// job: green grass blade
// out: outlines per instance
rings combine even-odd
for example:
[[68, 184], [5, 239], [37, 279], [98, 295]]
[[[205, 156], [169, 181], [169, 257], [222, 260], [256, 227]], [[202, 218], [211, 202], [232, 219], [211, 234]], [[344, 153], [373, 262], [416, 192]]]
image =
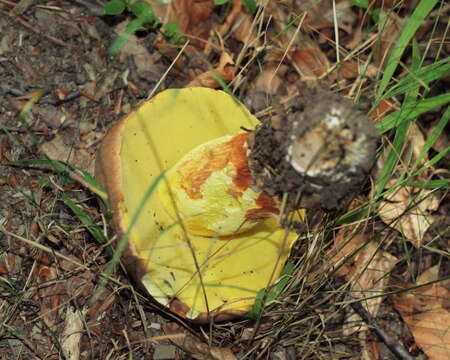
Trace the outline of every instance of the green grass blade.
[[432, 190], [449, 187], [450, 183], [450, 179], [439, 179], [435, 180], [431, 180], [424, 182], [407, 182], [405, 185], [407, 186], [425, 189], [430, 189]]
[[9, 165], [14, 166], [22, 167], [37, 166], [50, 166], [53, 170], [54, 171], [59, 174], [63, 174], [66, 170], [66, 168], [64, 164], [64, 162], [55, 160], [45, 159], [31, 159], [27, 160], [19, 160], [10, 162]]
[[256, 0], [243, 0], [244, 3], [252, 15], [255, 15], [257, 9], [257, 5], [255, 1]]
[[[95, 194], [101, 198], [108, 210], [110, 210], [110, 207], [107, 196], [106, 191], [102, 185], [90, 174], [86, 171], [82, 169], [64, 161], [59, 160], [45, 159], [31, 159], [27, 160], [20, 160], [8, 163], [9, 165], [16, 166], [48, 166], [61, 176], [72, 170], [78, 174], [83, 182], [82, 184]], [[77, 181], [77, 179], [73, 179], [73, 180]]]
[[448, 94], [444, 94], [410, 103], [404, 104], [401, 109], [390, 114], [383, 118], [379, 123], [375, 124], [376, 128], [382, 133], [384, 133], [403, 123], [411, 120], [421, 115], [434, 109], [445, 105], [450, 102], [450, 93], [446, 93]]
[[435, 6], [439, 0], [421, 0], [406, 23], [404, 28], [399, 38], [393, 48], [390, 55], [382, 78], [377, 92], [377, 98], [380, 99], [390, 82], [396, 70], [401, 58], [409, 43], [418, 29], [423, 23], [425, 19]]
[[70, 199], [65, 193], [61, 193], [63, 202], [67, 205], [93, 237], [98, 243], [103, 244], [107, 243], [108, 240], [101, 230], [99, 226], [92, 221], [91, 217], [78, 207], [75, 202]]
[[413, 167], [414, 169], [421, 163], [425, 156], [434, 144], [444, 129], [445, 129], [450, 117], [450, 108], [449, 106], [442, 116], [435, 128], [432, 132], [427, 138], [425, 143], [419, 154]]
[[377, 195], [380, 195], [389, 181], [401, 156], [406, 139], [409, 127], [410, 127], [410, 121], [404, 122], [398, 126], [392, 145], [392, 149], [389, 153], [387, 157], [383, 168], [381, 173], [380, 178], [376, 187], [376, 191]]
[[432, 159], [427, 162], [425, 167], [429, 167], [433, 166], [437, 163], [445, 156], [450, 152], [450, 146], [448, 146], [448, 147], [433, 157]]
[[446, 58], [432, 64], [425, 66], [421, 68], [416, 72], [412, 72], [387, 91], [383, 96], [382, 99], [386, 99], [395, 96], [406, 93], [419, 88], [424, 85], [426, 85], [433, 81], [446, 77], [450, 74], [450, 58]]
[[[376, 193], [377, 197], [381, 194], [391, 178], [397, 164], [402, 154], [407, 138], [408, 131], [411, 123], [416, 116], [411, 117], [411, 113], [415, 113], [415, 107], [410, 107], [417, 103], [418, 90], [416, 89], [407, 93], [403, 103], [402, 109], [400, 111], [400, 116], [396, 119], [397, 123], [397, 126], [394, 139], [392, 144], [392, 148], [387, 157], [378, 182], [376, 186]], [[414, 70], [420, 68], [420, 55], [418, 47], [414, 42], [413, 44], [413, 62], [412, 66]], [[407, 116], [407, 120], [402, 119]]]
[[290, 280], [290, 276], [293, 272], [295, 268], [294, 264], [290, 263], [287, 263], [282, 271], [281, 276], [278, 282], [272, 286], [268, 294], [265, 288], [259, 290], [256, 296], [254, 304], [251, 310], [246, 316], [252, 319], [258, 319], [261, 315], [265, 307], [265, 304], [274, 301], [281, 293], [288, 284]]

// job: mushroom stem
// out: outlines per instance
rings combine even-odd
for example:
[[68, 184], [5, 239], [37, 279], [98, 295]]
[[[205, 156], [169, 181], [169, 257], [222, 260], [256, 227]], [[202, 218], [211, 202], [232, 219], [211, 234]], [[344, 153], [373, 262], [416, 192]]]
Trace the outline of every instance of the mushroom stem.
[[358, 192], [362, 184], [367, 178], [374, 163], [377, 143], [379, 136], [370, 119], [355, 107], [351, 100], [322, 90], [309, 90], [302, 98], [302, 103], [289, 107], [280, 105], [281, 109], [269, 119], [263, 120], [252, 133], [248, 141], [248, 159], [254, 187], [280, 199], [287, 192], [289, 207], [294, 208], [307, 208], [318, 207], [328, 209], [336, 208], [345, 199]]

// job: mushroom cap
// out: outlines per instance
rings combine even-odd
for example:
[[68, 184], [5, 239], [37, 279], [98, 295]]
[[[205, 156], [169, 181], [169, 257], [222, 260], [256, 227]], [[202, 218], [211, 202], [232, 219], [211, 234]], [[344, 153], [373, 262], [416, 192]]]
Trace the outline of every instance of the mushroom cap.
[[[113, 211], [113, 226], [119, 237], [129, 234], [127, 245], [123, 255], [123, 263], [135, 280], [152, 298], [185, 318], [204, 323], [213, 316], [217, 322], [244, 314], [251, 310], [258, 291], [277, 281], [297, 235], [282, 228], [274, 217], [265, 219], [246, 231], [226, 236], [206, 237], [187, 231], [181, 217], [175, 218], [167, 209], [167, 192], [164, 188], [171, 185], [162, 174], [171, 170], [186, 154], [205, 143], [226, 136], [233, 136], [242, 132], [241, 127], [252, 128], [257, 124], [257, 119], [238, 101], [224, 92], [206, 88], [167, 89], [143, 104], [112, 127], [104, 138], [96, 159], [96, 178], [105, 186]], [[152, 192], [144, 204], [144, 193]]]

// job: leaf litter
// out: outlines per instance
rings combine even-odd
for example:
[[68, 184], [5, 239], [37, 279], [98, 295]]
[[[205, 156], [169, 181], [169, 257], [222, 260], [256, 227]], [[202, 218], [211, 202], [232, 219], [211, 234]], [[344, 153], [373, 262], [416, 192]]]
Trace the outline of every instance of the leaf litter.
[[[93, 304], [90, 300], [108, 259], [104, 252], [104, 244], [95, 243], [64, 203], [57, 201], [62, 190], [102, 232], [105, 228], [105, 221], [91, 194], [68, 178], [57, 178], [39, 169], [5, 167], [5, 162], [45, 155], [52, 159], [68, 161], [87, 171], [92, 171], [93, 156], [101, 134], [119, 117], [125, 114], [152, 90], [180, 50], [180, 46], [168, 43], [161, 33], [135, 34], [116, 59], [108, 58], [106, 49], [114, 37], [113, 25], [71, 4], [53, 3], [12, 8], [21, 16], [19, 23], [5, 13], [13, 7], [10, 2], [1, 2], [0, 31], [3, 37], [0, 45], [3, 79], [8, 84], [7, 97], [1, 100], [4, 130], [0, 135], [2, 159], [0, 226], [0, 304], [4, 310], [0, 318], [1, 330], [10, 337], [2, 352], [27, 357], [31, 354], [53, 358], [119, 358], [125, 354], [139, 358], [150, 354], [158, 345], [170, 347], [169, 353], [182, 356], [167, 340], [147, 340], [161, 335], [160, 324], [167, 323], [145, 299], [133, 297], [128, 280], [122, 273], [117, 273], [120, 285], [107, 285]], [[340, 307], [326, 302], [321, 290], [332, 278], [316, 283], [331, 268], [348, 283], [351, 299], [359, 301], [375, 320], [392, 304], [412, 331], [414, 340], [404, 334], [405, 344], [422, 349], [430, 359], [448, 359], [448, 284], [440, 279], [438, 265], [426, 262], [415, 283], [407, 276], [401, 286], [405, 288], [436, 281], [432, 284], [385, 297], [393, 288], [391, 281], [401, 264], [407, 263], [415, 253], [431, 250], [445, 268], [448, 249], [436, 247], [428, 235], [435, 219], [446, 202], [445, 192], [396, 184], [408, 174], [408, 182], [424, 182], [449, 178], [444, 169], [430, 167], [418, 175], [413, 167], [427, 141], [414, 124], [409, 135], [410, 149], [404, 151], [396, 169], [397, 179], [388, 183], [383, 197], [376, 205], [378, 218], [372, 215], [352, 230], [339, 230], [330, 243], [299, 243], [298, 268], [292, 276], [292, 282], [271, 304], [257, 332], [248, 320], [231, 324], [214, 324], [211, 329], [192, 329], [197, 338], [178, 326], [173, 342], [198, 358], [225, 359], [262, 354], [293, 354], [294, 358], [314, 358], [332, 355], [357, 356], [361, 347], [376, 358], [379, 350], [370, 351], [368, 329], [356, 316], [339, 319]], [[365, 85], [353, 89], [350, 95], [370, 99], [376, 77], [385, 64], [412, 8], [411, 2], [404, 2], [399, 9], [392, 8], [393, 2], [384, 1], [384, 27], [372, 28], [374, 13], [352, 6], [353, 1], [336, 1], [337, 28], [332, 1], [257, 2], [256, 14], [250, 13], [240, 0], [216, 7], [212, 1], [188, 0], [165, 2], [147, 0], [163, 23], [177, 22], [189, 44], [160, 85], [160, 89], [193, 85], [220, 87], [224, 81], [237, 94], [259, 111], [270, 109], [274, 100], [284, 104], [301, 92], [298, 86], [319, 77], [325, 86], [344, 93], [358, 81]], [[80, 91], [83, 95], [74, 101], [47, 106], [38, 101], [31, 110], [26, 124], [17, 124], [17, 104], [21, 96], [41, 88], [46, 90], [43, 101], [61, 99], [61, 94]], [[378, 123], [398, 108], [399, 102], [397, 98], [383, 99], [372, 113]], [[312, 248], [333, 255], [310, 264], [301, 263], [305, 253], [313, 254]], [[431, 130], [440, 118], [437, 111], [421, 118], [422, 127]], [[45, 247], [46, 253], [18, 241], [7, 233], [28, 238]], [[433, 148], [439, 154], [449, 147], [443, 130]], [[430, 42], [429, 53], [439, 58], [439, 52], [449, 50]], [[432, 22], [416, 33], [419, 42], [431, 28]], [[364, 333], [365, 341], [355, 341], [345, 333]], [[323, 334], [328, 332], [329, 349], [319, 345]], [[361, 45], [366, 41], [375, 51], [368, 57]], [[436, 153], [429, 153], [416, 166], [425, 166]], [[51, 257], [52, 252], [69, 257], [73, 262]], [[42, 37], [49, 39], [53, 46], [43, 46]], [[378, 34], [373, 43], [367, 31]], [[29, 334], [28, 340], [11, 329]], [[339, 37], [339, 50], [335, 45], [336, 30]], [[438, 84], [432, 90], [438, 94], [442, 85]], [[380, 8], [375, 1], [371, 12]], [[338, 51], [341, 64], [336, 68]], [[314, 238], [305, 236], [304, 242]]]
[[415, 283], [406, 284], [406, 287], [414, 287], [414, 291], [404, 292], [393, 296], [395, 309], [401, 314], [404, 321], [410, 326], [416, 342], [423, 350], [430, 360], [442, 360], [450, 358], [450, 311], [449, 306], [450, 292], [449, 290], [450, 280], [441, 281], [437, 282], [439, 278], [440, 265], [436, 265], [426, 270], [420, 275]]

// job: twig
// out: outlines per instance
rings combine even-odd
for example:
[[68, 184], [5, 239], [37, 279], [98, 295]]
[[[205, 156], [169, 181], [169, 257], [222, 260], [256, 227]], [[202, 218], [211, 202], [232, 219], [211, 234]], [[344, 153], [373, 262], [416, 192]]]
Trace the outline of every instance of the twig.
[[371, 327], [378, 336], [385, 344], [398, 359], [405, 360], [414, 360], [415, 358], [409, 354], [407, 350], [403, 347], [399, 339], [395, 335], [389, 336], [386, 332], [375, 320], [371, 319], [367, 311], [363, 307], [359, 301], [351, 301], [349, 304], [354, 311], [362, 318], [365, 323]]
[[45, 33], [28, 22], [24, 19], [11, 13], [0, 9], [1, 13], [6, 15], [13, 19], [14, 21], [19, 23], [28, 29], [39, 35], [44, 37], [56, 44], [60, 46], [66, 47], [70, 47], [70, 45], [69, 45], [63, 41]]
[[3, 3], [10, 6], [15, 7], [17, 4], [11, 1], [7, 0], [0, 0], [0, 3]]

